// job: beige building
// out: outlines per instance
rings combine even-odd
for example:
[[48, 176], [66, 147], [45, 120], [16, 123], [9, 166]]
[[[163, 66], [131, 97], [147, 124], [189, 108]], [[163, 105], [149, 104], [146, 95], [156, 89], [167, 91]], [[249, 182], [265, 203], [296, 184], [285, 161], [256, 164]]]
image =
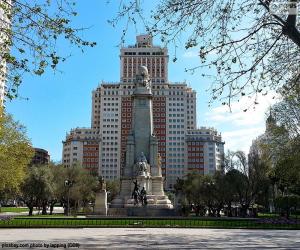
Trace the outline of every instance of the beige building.
[[101, 137], [98, 130], [87, 128], [75, 128], [70, 131], [70, 133], [67, 133], [66, 138], [63, 142], [63, 153], [62, 157], [63, 161], [62, 160], [63, 165], [67, 167], [77, 163], [79, 163], [93, 174], [98, 174], [99, 164], [99, 151], [100, 147]]
[[148, 70], [152, 83], [168, 83], [168, 63], [169, 57], [167, 48], [162, 47], [153, 45], [153, 40], [151, 36], [147, 35], [140, 35], [136, 37], [136, 44], [121, 48], [120, 55], [120, 81], [124, 83], [131, 83], [135, 77], [138, 71], [138, 66], [146, 66]]
[[[196, 131], [196, 92], [184, 82], [178, 82], [176, 83], [168, 81], [168, 50], [159, 46], [154, 46], [151, 37], [147, 35], [137, 36], [136, 44], [126, 47], [121, 48], [120, 63], [121, 67], [120, 74], [120, 82], [111, 83], [107, 82], [102, 82], [92, 93], [92, 102], [91, 125], [92, 130], [98, 132], [101, 137], [99, 149], [99, 174], [108, 180], [119, 179], [124, 168], [127, 138], [132, 126], [132, 97], [135, 87], [133, 81], [139, 65], [145, 65], [148, 69], [152, 83], [153, 105], [153, 116], [154, 132], [158, 140], [158, 149], [161, 157], [162, 169], [162, 173], [166, 180], [165, 184], [167, 188], [172, 188], [178, 177], [183, 178], [188, 171], [188, 155], [187, 138], [192, 131]], [[209, 159], [206, 168], [205, 173], [210, 173], [221, 164], [215, 158], [213, 164]], [[212, 137], [209, 141], [214, 141], [218, 136], [216, 131], [208, 129], [209, 133], [206, 137]], [[214, 151], [204, 154], [210, 156], [211, 152], [216, 157], [218, 157], [216, 141]], [[71, 160], [63, 155], [64, 164]], [[208, 149], [214, 147], [209, 145]]]
[[222, 141], [222, 136], [217, 130], [213, 128], [201, 127], [201, 128], [190, 130], [188, 130], [186, 135], [187, 151], [187, 164], [188, 172], [197, 172], [203, 174], [213, 174], [217, 171], [224, 171], [224, 146], [225, 142]]

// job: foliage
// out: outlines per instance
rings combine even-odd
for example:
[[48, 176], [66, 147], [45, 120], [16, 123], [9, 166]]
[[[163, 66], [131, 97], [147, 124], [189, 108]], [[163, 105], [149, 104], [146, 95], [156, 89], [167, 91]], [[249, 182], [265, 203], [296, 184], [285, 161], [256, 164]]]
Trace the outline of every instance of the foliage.
[[69, 55], [59, 53], [57, 49], [57, 44], [63, 40], [68, 41], [71, 45], [82, 49], [87, 46], [93, 47], [97, 43], [84, 40], [77, 34], [85, 28], [77, 28], [72, 26], [72, 19], [78, 14], [75, 10], [75, 1], [69, 0], [58, 1], [44, 0], [40, 1], [36, 0], [27, 1], [23, 0], [0, 0], [0, 11], [4, 13], [0, 20], [0, 25], [1, 29], [0, 36], [0, 57], [2, 62], [0, 70], [0, 78], [8, 80], [6, 96], [10, 99], [14, 98], [18, 96], [18, 88], [21, 83], [24, 72], [36, 75], [42, 75], [48, 67], [55, 70], [60, 62], [64, 62]]
[[297, 142], [290, 141], [278, 156], [272, 172], [272, 176], [275, 183], [278, 187], [282, 194], [286, 189], [291, 193], [300, 195], [300, 145], [298, 139]]
[[[197, 48], [201, 64], [197, 67], [186, 69], [192, 72], [201, 67], [211, 69], [204, 75], [213, 81], [209, 89], [211, 93], [211, 101], [218, 99], [225, 105], [231, 105], [232, 98], [240, 98], [244, 96], [251, 96], [259, 94], [267, 95], [270, 90], [276, 90], [287, 82], [300, 80], [299, 66], [300, 58], [300, 24], [297, 20], [298, 12], [292, 7], [300, 2], [296, 0], [287, 0], [280, 2], [281, 6], [276, 9], [277, 2], [265, 0], [254, 1], [250, 0], [224, 0], [207, 0], [203, 1], [197, 0], [162, 0], [151, 12], [151, 20], [146, 20], [147, 12], [145, 8], [146, 4], [138, 0], [121, 0], [120, 8], [115, 18], [111, 22], [114, 26], [122, 19], [127, 18], [128, 22], [123, 33], [124, 37], [129, 23], [144, 23], [147, 31], [154, 36], [159, 34], [162, 42], [175, 44], [175, 48], [183, 43], [186, 49]], [[290, 7], [283, 11], [283, 5]], [[176, 54], [172, 61], [177, 60]], [[257, 102], [255, 97], [254, 105]]]
[[42, 214], [46, 214], [46, 209], [49, 201], [53, 196], [53, 175], [50, 169], [47, 165], [39, 165], [37, 166], [33, 166], [28, 169], [26, 178], [21, 188], [21, 198], [29, 208], [29, 215], [32, 215], [33, 209], [34, 206], [38, 206], [43, 208]]
[[185, 179], [178, 179], [175, 187], [177, 195], [182, 193], [186, 199], [189, 206], [192, 207], [196, 214], [203, 216], [208, 212], [208, 216], [219, 216], [222, 209], [227, 216], [232, 216], [232, 212], [233, 204], [238, 204], [240, 208], [240, 216], [246, 216], [248, 209], [258, 202], [262, 202], [261, 206], [266, 204], [265, 200], [261, 201], [260, 196], [263, 194], [268, 201], [269, 178], [268, 180], [268, 166], [261, 161], [256, 151], [252, 151], [247, 158], [245, 154], [241, 151], [229, 152], [230, 158], [228, 161], [231, 169], [225, 173], [221, 172], [217, 172], [213, 175], [203, 175], [195, 173], [188, 174]]
[[299, 131], [300, 121], [299, 114], [300, 103], [299, 100], [300, 94], [299, 89], [297, 91], [293, 91], [289, 93], [283, 92], [283, 100], [272, 108], [272, 119], [268, 118], [268, 122], [273, 122], [269, 126], [264, 139], [261, 144], [262, 152], [263, 152], [262, 157], [270, 166], [269, 176], [272, 182], [283, 195], [287, 191], [291, 194], [300, 194], [300, 136]]
[[280, 196], [276, 197], [275, 202], [275, 207], [280, 211], [283, 216], [284, 212], [285, 214], [286, 215], [288, 219], [291, 211], [292, 210], [296, 211], [295, 210], [300, 207], [300, 196], [294, 195], [283, 195], [285, 196]]
[[118, 180], [113, 180], [111, 181], [107, 181], [106, 184], [106, 188], [108, 195], [107, 200], [108, 198], [108, 202], [111, 202], [118, 194], [120, 190], [120, 181]]
[[[300, 78], [294, 85], [291, 83], [281, 90], [282, 101], [272, 106], [272, 113], [274, 117], [279, 128], [284, 128], [288, 133], [290, 138], [300, 137]], [[274, 130], [273, 133], [277, 133]]]
[[[56, 187], [57, 193], [57, 199], [62, 202], [65, 209], [65, 213], [67, 213], [68, 205], [68, 197], [70, 201], [70, 206], [76, 211], [80, 207], [86, 207], [90, 202], [94, 201], [95, 197], [95, 191], [97, 187], [98, 183], [97, 178], [82, 168], [82, 166], [78, 164], [79, 165], [74, 165], [70, 167], [57, 166], [56, 170], [58, 174], [55, 180]], [[72, 184], [68, 186], [64, 185], [66, 180], [70, 181]]]
[[0, 193], [7, 192], [15, 191], [19, 189], [20, 184], [23, 180], [25, 176], [25, 172], [27, 167], [31, 160], [33, 155], [33, 150], [27, 137], [25, 127], [19, 123], [13, 120], [12, 116], [5, 113], [0, 109], [0, 175]]
[[[94, 193], [96, 189], [97, 183], [96, 177], [92, 176], [78, 164], [68, 168], [61, 165], [56, 165], [52, 163], [48, 165], [31, 166], [28, 170], [27, 176], [21, 188], [21, 199], [25, 202], [29, 209], [29, 215], [32, 215], [33, 207], [42, 207], [42, 213], [43, 215], [47, 214], [47, 208], [50, 207], [50, 215], [52, 213], [55, 203], [60, 202], [62, 203], [65, 209], [66, 214], [68, 210], [68, 197], [70, 202], [70, 206], [76, 211], [81, 207], [86, 208], [94, 199]], [[67, 186], [65, 184], [66, 180], [70, 181], [71, 185]]]
[[215, 176], [204, 176], [200, 174], [196, 173], [191, 173], [187, 175], [185, 179], [178, 179], [175, 186], [177, 195], [181, 193], [186, 197], [181, 200], [182, 209], [184, 214], [188, 214], [187, 210], [193, 209], [198, 217], [198, 215], [204, 216], [208, 210], [209, 216], [220, 216], [220, 212], [223, 208], [225, 203], [230, 200], [231, 191], [228, 187], [227, 182], [224, 174], [218, 172]]

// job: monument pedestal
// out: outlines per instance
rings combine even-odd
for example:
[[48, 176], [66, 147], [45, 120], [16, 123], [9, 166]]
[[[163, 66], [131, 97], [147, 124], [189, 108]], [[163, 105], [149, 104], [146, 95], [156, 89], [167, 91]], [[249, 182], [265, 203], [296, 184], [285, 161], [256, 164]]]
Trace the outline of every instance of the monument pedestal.
[[108, 208], [107, 203], [107, 194], [106, 190], [102, 190], [98, 192], [97, 191], [96, 195], [94, 211], [95, 214], [100, 215], [107, 215]]

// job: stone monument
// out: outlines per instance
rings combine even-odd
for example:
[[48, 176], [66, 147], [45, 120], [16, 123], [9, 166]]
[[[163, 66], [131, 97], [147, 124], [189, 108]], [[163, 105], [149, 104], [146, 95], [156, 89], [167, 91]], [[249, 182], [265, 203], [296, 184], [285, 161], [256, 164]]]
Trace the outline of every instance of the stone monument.
[[96, 194], [95, 202], [94, 213], [98, 215], [107, 215], [108, 208], [107, 203], [107, 197], [106, 184], [102, 176], [101, 178], [100, 176], [99, 181], [99, 190]]
[[[121, 178], [120, 193], [118, 197], [112, 201], [111, 208], [127, 208], [128, 214], [136, 215], [137, 208], [147, 208], [154, 215], [164, 215], [174, 209], [172, 203], [165, 194], [163, 188], [163, 179], [161, 170], [160, 157], [158, 150], [158, 141], [154, 133], [153, 121], [152, 102], [153, 95], [151, 89], [151, 83], [147, 68], [144, 66], [140, 66], [135, 81], [135, 90], [132, 96], [133, 110], [132, 129], [127, 138], [126, 153], [125, 157], [126, 159], [125, 164]], [[143, 199], [141, 199], [141, 190], [143, 193]], [[136, 196], [140, 197], [140, 201]]]

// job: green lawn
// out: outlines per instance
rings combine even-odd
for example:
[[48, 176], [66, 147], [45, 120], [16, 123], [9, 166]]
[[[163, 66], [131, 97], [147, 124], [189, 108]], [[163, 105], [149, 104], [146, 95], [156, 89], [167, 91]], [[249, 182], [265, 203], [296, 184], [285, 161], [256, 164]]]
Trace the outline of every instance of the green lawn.
[[[280, 218], [281, 216], [279, 214], [275, 213], [258, 213], [258, 217], [261, 218]], [[298, 217], [300, 220], [300, 216], [299, 215], [291, 214], [290, 217], [291, 218], [297, 219]]]
[[33, 214], [32, 216], [24, 215], [17, 216], [17, 218], [29, 219], [42, 218], [70, 218], [68, 219], [73, 218], [62, 214], [54, 214], [50, 215], [50, 214], [45, 215], [39, 214]]
[[23, 212], [27, 212], [29, 211], [28, 208], [22, 207], [1, 207], [0, 210], [0, 212], [13, 212], [18, 213]]
[[31, 217], [17, 217], [10, 220], [0, 220], [0, 227], [5, 228], [9, 227], [28, 228], [38, 228], [51, 227], [58, 228], [62, 227], [66, 228], [71, 227], [71, 228], [80, 227], [172, 227], [205, 228], [242, 228], [265, 229], [300, 229], [300, 224], [282, 224], [262, 223], [258, 220], [236, 219], [203, 219], [169, 218], [171, 219], [165, 218], [126, 218], [75, 218], [55, 217], [51, 218]]

